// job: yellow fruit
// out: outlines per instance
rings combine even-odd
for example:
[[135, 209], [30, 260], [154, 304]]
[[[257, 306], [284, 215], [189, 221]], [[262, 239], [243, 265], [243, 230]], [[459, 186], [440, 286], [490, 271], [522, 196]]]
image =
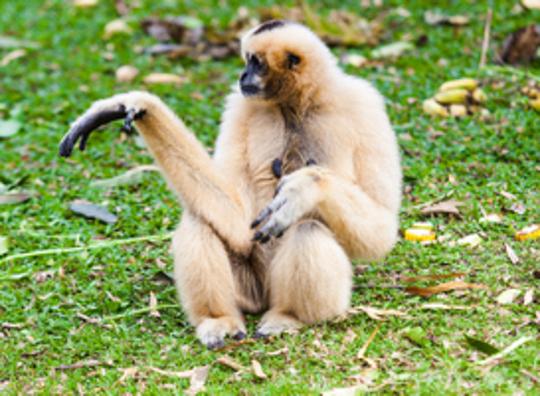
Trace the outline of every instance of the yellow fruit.
[[406, 230], [405, 231], [404, 236], [406, 240], [413, 241], [434, 241], [436, 236], [434, 232], [430, 230], [422, 229], [411, 228]]
[[466, 89], [453, 89], [451, 90], [447, 90], [439, 92], [434, 97], [436, 101], [442, 104], [461, 104], [465, 103], [469, 93]]
[[529, 102], [532, 108], [533, 108], [538, 111], [540, 111], [540, 97], [537, 98], [533, 100], [530, 100]]
[[477, 88], [478, 84], [478, 82], [474, 79], [468, 78], [465, 78], [461, 79], [448, 81], [442, 84], [439, 90], [440, 91], [444, 91], [458, 89], [464, 89], [472, 91], [473, 90]]
[[515, 239], [522, 241], [528, 239], [536, 239], [540, 237], [540, 225], [536, 224], [529, 226], [519, 231], [515, 234]]
[[441, 116], [446, 117], [449, 115], [447, 109], [432, 98], [428, 99], [423, 102], [423, 111], [428, 114], [431, 115]]
[[478, 103], [483, 103], [487, 100], [487, 96], [486, 95], [481, 89], [478, 88], [474, 90], [472, 94], [473, 100]]
[[467, 109], [465, 105], [459, 104], [454, 104], [450, 105], [450, 114], [453, 116], [458, 117], [462, 117], [467, 115]]

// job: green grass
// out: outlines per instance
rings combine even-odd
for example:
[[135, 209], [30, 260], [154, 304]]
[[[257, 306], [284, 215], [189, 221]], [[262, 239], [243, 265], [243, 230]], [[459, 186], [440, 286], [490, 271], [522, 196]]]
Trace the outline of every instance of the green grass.
[[[176, 301], [174, 286], [160, 282], [161, 263], [173, 269], [167, 242], [145, 242], [83, 252], [0, 261], [0, 393], [72, 394], [79, 391], [108, 394], [177, 394], [189, 387], [189, 381], [142, 370], [138, 377], [120, 381], [122, 367], [150, 367], [178, 371], [211, 364], [206, 387], [208, 394], [317, 394], [322, 390], [355, 384], [351, 377], [366, 369], [366, 363], [354, 357], [378, 324], [381, 328], [366, 354], [377, 366], [373, 380], [381, 392], [404, 394], [535, 394], [534, 383], [522, 370], [538, 375], [540, 350], [534, 320], [538, 313], [538, 281], [532, 276], [539, 263], [538, 241], [514, 242], [513, 231], [539, 221], [539, 188], [540, 119], [518, 90], [528, 80], [520, 75], [478, 69], [486, 4], [469, 1], [450, 2], [443, 11], [471, 15], [471, 24], [465, 28], [429, 27], [422, 20], [423, 11], [435, 8], [429, 1], [406, 2], [411, 18], [387, 16], [383, 43], [427, 35], [429, 43], [380, 68], [347, 69], [373, 82], [387, 98], [389, 114], [400, 136], [406, 189], [401, 216], [402, 229], [423, 218], [417, 205], [449, 196], [464, 202], [462, 219], [443, 217], [432, 219], [441, 233], [456, 239], [471, 233], [483, 233], [483, 242], [478, 248], [452, 247], [446, 243], [424, 246], [401, 240], [384, 262], [370, 264], [354, 281], [360, 286], [354, 294], [353, 304], [408, 311], [408, 316], [378, 322], [361, 313], [339, 323], [329, 323], [303, 329], [299, 334], [241, 344], [224, 351], [209, 351], [199, 344]], [[111, 2], [101, 1], [99, 7], [79, 11], [60, 0], [3, 2], [0, 6], [0, 34], [39, 42], [40, 48], [0, 69], [0, 118], [8, 118], [10, 113], [25, 125], [17, 135], [0, 141], [0, 180], [5, 184], [21, 181], [20, 188], [34, 193], [30, 202], [12, 206], [0, 206], [0, 235], [10, 238], [9, 254], [82, 246], [98, 239], [113, 240], [171, 232], [182, 211], [158, 174], [146, 174], [143, 185], [114, 188], [108, 192], [89, 187], [89, 181], [117, 175], [139, 164], [152, 163], [149, 155], [130, 138], [123, 140], [114, 127], [93, 137], [88, 150], [66, 161], [57, 156], [57, 146], [69, 123], [95, 100], [130, 89], [145, 88], [140, 77], [131, 85], [116, 84], [113, 71], [122, 64], [136, 65], [143, 75], [155, 71], [180, 73], [190, 79], [183, 87], [151, 87], [190, 125], [204, 143], [211, 147], [218, 129], [223, 97], [240, 72], [240, 59], [202, 63], [136, 55], [136, 48], [154, 42], [137, 29], [137, 20], [145, 16], [190, 14], [226, 23], [241, 2], [228, 5], [216, 2], [145, 1], [129, 15], [136, 32], [128, 37], [116, 37], [107, 42], [102, 39], [103, 25], [117, 17]], [[433, 94], [442, 81], [465, 76], [477, 77], [486, 83], [491, 118], [433, 119], [421, 112], [421, 101]], [[398, 276], [466, 272], [466, 280], [487, 285], [489, 289], [450, 293], [425, 299], [408, 295], [403, 290], [379, 286], [397, 283]], [[494, 2], [492, 42], [500, 43], [508, 32], [539, 19], [540, 11], [512, 15], [515, 0]], [[506, 356], [500, 363], [485, 371], [475, 361], [486, 357], [465, 344], [466, 334], [502, 349], [523, 336], [537, 337]], [[76, 197], [105, 205], [120, 216], [117, 224], [111, 226], [73, 216], [67, 206]], [[226, 354], [248, 368], [252, 359], [259, 360], [270, 379], [258, 380], [249, 370], [235, 378], [232, 370], [214, 363], [218, 357]], [[510, 305], [498, 306], [494, 298], [506, 288], [535, 289], [537, 302], [524, 307], [520, 298]], [[92, 358], [112, 365], [55, 372], [55, 367]], [[327, 9], [344, 7], [371, 17], [381, 13], [380, 9], [359, 10], [357, 1], [323, 3]], [[503, 211], [513, 203], [499, 193], [504, 190], [513, 194], [528, 208], [523, 215]], [[147, 307], [151, 291], [163, 307], [159, 319], [137, 311]], [[420, 309], [427, 302], [470, 306], [468, 311], [448, 311]], [[479, 223], [483, 211], [504, 214], [503, 224]], [[505, 255], [504, 243], [510, 244], [522, 260], [514, 266]], [[107, 327], [83, 323], [77, 313], [100, 319]], [[286, 347], [289, 353], [275, 356], [266, 353]], [[419, 344], [406, 336], [412, 331], [421, 335]], [[538, 61], [528, 69], [539, 78]], [[252, 333], [258, 318], [249, 317], [249, 329]], [[391, 10], [398, 2], [388, 1], [383, 9]], [[38, 279], [41, 272], [50, 270], [50, 278]], [[19, 324], [20, 328], [8, 329], [5, 323]], [[113, 60], [104, 59], [105, 52], [113, 53]], [[194, 100], [193, 93], [201, 93], [204, 99]], [[370, 48], [359, 48], [357, 52], [368, 54]]]

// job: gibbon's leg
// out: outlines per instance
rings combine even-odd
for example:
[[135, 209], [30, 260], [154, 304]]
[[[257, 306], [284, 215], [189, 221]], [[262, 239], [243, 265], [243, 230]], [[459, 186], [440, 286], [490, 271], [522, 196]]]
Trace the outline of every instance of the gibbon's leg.
[[225, 176], [220, 174], [203, 146], [174, 113], [157, 97], [145, 92], [131, 92], [95, 102], [88, 111], [75, 122], [60, 144], [60, 155], [69, 156], [80, 138], [80, 149], [84, 150], [89, 135], [96, 128], [113, 120], [125, 118], [125, 129], [129, 129], [133, 121], [145, 140], [148, 147], [172, 188], [179, 196], [182, 202], [191, 212], [205, 220], [227, 244], [233, 251], [246, 256], [252, 247], [246, 203], [234, 186]]
[[196, 328], [196, 333], [199, 340], [209, 348], [214, 349], [224, 345], [224, 337], [229, 335], [236, 339], [241, 339], [245, 337], [245, 327], [243, 317], [236, 302], [235, 284], [229, 258], [225, 247], [212, 229], [188, 212], [184, 212], [182, 220], [173, 238], [174, 265], [175, 281], [180, 299], [184, 309], [188, 316], [190, 321]]
[[290, 228], [284, 235], [269, 268], [270, 309], [263, 317], [256, 336], [263, 337], [299, 327], [304, 323], [308, 324], [328, 319], [344, 313], [349, 306], [352, 284], [352, 268], [345, 252], [335, 240], [327, 227], [317, 220], [303, 220]]

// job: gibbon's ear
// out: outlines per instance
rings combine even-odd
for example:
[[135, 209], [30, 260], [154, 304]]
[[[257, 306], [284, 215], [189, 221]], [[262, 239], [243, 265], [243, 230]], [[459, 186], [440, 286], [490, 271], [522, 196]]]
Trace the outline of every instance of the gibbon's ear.
[[288, 69], [292, 69], [296, 66], [301, 62], [301, 58], [298, 56], [292, 53], [288, 53], [287, 56], [287, 67]]

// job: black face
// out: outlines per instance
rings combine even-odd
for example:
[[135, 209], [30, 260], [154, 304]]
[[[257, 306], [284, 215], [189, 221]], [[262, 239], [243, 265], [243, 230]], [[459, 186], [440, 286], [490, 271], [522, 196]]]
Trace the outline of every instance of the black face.
[[252, 54], [246, 54], [247, 64], [245, 69], [240, 78], [240, 87], [242, 92], [244, 96], [254, 96], [263, 93], [264, 89], [262, 82], [262, 79], [267, 72], [267, 66], [256, 55]]

